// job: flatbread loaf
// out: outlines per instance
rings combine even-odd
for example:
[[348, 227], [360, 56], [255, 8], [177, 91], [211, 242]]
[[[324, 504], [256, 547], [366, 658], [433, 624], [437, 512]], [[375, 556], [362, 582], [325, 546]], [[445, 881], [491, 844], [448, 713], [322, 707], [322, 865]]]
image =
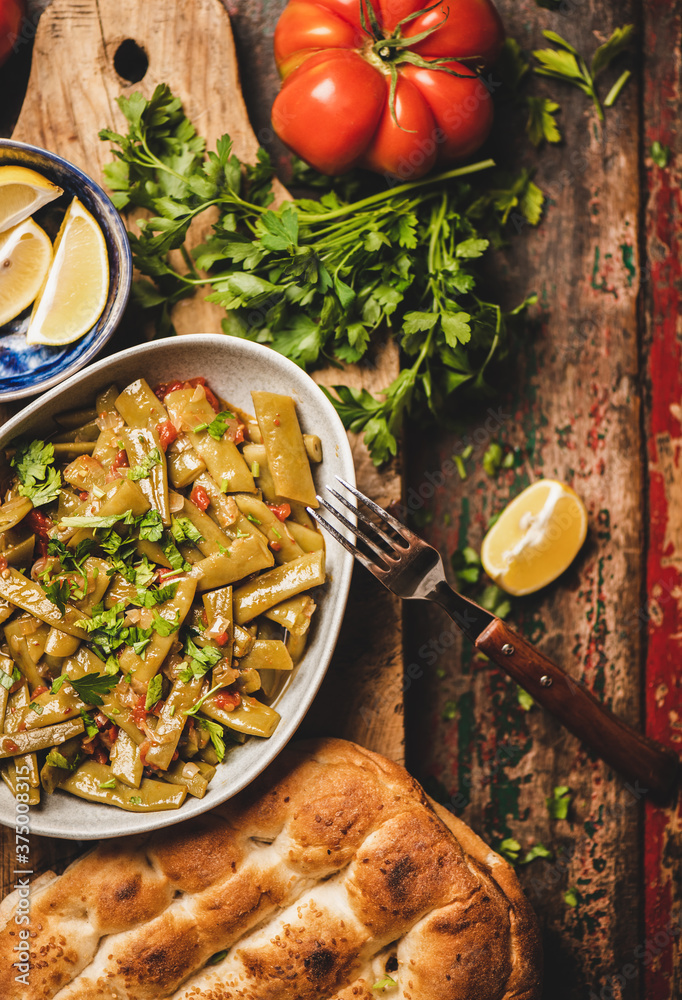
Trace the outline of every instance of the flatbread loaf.
[[[31, 894], [30, 985], [16, 982], [11, 956], [19, 939], [12, 896], [3, 903], [0, 918], [0, 996], [5, 1000], [336, 1000], [535, 1000], [540, 996], [540, 949], [536, 920], [510, 866], [449, 812], [430, 804], [420, 786], [398, 765], [346, 741], [326, 739], [293, 745], [243, 794], [204, 816], [147, 836], [105, 842], [70, 866], [60, 878], [49, 877]], [[387, 990], [373, 989], [388, 974]]]

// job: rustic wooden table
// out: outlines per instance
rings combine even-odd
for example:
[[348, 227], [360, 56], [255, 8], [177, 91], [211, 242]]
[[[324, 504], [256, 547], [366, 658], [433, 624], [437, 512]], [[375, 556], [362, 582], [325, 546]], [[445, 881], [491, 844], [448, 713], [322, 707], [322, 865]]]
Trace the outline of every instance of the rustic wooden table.
[[[633, 22], [637, 29], [632, 78], [601, 127], [583, 95], [555, 83], [565, 141], [538, 156], [536, 180], [551, 200], [540, 228], [525, 227], [497, 257], [489, 275], [511, 304], [535, 288], [540, 300], [490, 416], [485, 407], [461, 414], [461, 428], [432, 437], [406, 434], [406, 498], [428, 538], [448, 554], [467, 543], [477, 548], [490, 517], [531, 480], [544, 474], [565, 479], [585, 498], [590, 516], [589, 539], [570, 572], [541, 594], [513, 602], [512, 617], [545, 651], [586, 682], [623, 717], [679, 751], [682, 740], [680, 685], [682, 518], [680, 443], [682, 436], [682, 362], [677, 310], [682, 289], [679, 241], [681, 217], [678, 122], [682, 108], [679, 76], [681, 3], [663, 0], [612, 2], [563, 0], [550, 12], [530, 0], [498, 0], [507, 27], [526, 50], [539, 46], [542, 28], [552, 28], [588, 53], [619, 24]], [[682, 995], [681, 913], [682, 877], [682, 815], [678, 807], [660, 810], [649, 801], [646, 789], [628, 787], [540, 710], [523, 711], [514, 685], [495, 669], [476, 661], [438, 611], [410, 608], [404, 642], [407, 761], [411, 770], [494, 846], [511, 835], [526, 849], [541, 842], [553, 853], [518, 870], [544, 930], [547, 1000], [587, 999], [674, 1000]], [[269, 130], [269, 109], [278, 85], [271, 53], [272, 32], [285, 0], [225, 0], [235, 31], [245, 97], [257, 137], [275, 153], [286, 177], [287, 157]], [[399, 756], [401, 701], [393, 646], [392, 691], [361, 685], [341, 723], [334, 714], [343, 674], [336, 669], [323, 696], [330, 726]], [[2, 132], [8, 135], [21, 105], [30, 59], [29, 41], [0, 73]], [[340, 663], [351, 661], [359, 643], [368, 601], [382, 598], [359, 574]], [[529, 149], [517, 121], [500, 121], [491, 153], [518, 167]], [[492, 439], [517, 450], [517, 465], [493, 480], [481, 473], [481, 457]], [[471, 438], [475, 447], [467, 480], [441, 473], [444, 462]], [[545, 801], [556, 785], [569, 785], [572, 800], [567, 820], [550, 820]], [[63, 862], [78, 846], [43, 841], [36, 847], [43, 865]], [[655, 139], [672, 150], [668, 167], [654, 165], [649, 150]], [[395, 493], [396, 478], [372, 485], [384, 499]], [[390, 605], [372, 618], [389, 614], [394, 635], [400, 616]], [[379, 641], [372, 651], [378, 663], [387, 650]], [[35, 1], [29, 11], [34, 20], [44, 4]]]

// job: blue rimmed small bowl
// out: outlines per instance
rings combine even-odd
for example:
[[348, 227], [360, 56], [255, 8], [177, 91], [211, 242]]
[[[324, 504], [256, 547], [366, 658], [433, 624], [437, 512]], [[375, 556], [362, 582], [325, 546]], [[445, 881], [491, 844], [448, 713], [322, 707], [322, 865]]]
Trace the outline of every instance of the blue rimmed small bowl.
[[104, 309], [96, 324], [78, 341], [60, 348], [27, 345], [25, 336], [30, 316], [30, 309], [0, 328], [0, 401], [8, 401], [33, 396], [62, 382], [94, 359], [109, 340], [121, 319], [129, 296], [133, 269], [131, 252], [124, 222], [111, 201], [100, 186], [77, 167], [54, 153], [28, 144], [0, 138], [0, 166], [10, 164], [28, 167], [40, 173], [63, 189], [64, 195], [36, 212], [35, 219], [54, 239], [64, 214], [73, 197], [77, 197], [96, 219], [105, 237], [109, 263], [109, 291]]

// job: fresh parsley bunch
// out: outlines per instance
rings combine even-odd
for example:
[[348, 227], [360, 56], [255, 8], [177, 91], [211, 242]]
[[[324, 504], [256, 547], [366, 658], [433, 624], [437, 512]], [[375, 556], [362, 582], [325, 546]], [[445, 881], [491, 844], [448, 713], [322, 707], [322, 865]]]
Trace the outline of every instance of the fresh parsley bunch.
[[[273, 173], [267, 154], [261, 150], [255, 165], [242, 164], [233, 153], [230, 138], [224, 135], [210, 153], [167, 86], [160, 84], [148, 102], [138, 93], [118, 100], [129, 127], [126, 136], [105, 130], [99, 136], [115, 144], [116, 161], [104, 169], [117, 209], [145, 208], [153, 217], [138, 221], [139, 234], [129, 234], [136, 266], [149, 280], [138, 282], [134, 294], [142, 306], [156, 309], [161, 334], [173, 332], [169, 313], [174, 304], [208, 282], [213, 288], [208, 298], [228, 310], [222, 327], [229, 334], [265, 343], [306, 369], [323, 363], [339, 365], [362, 361], [374, 340], [388, 332], [400, 342], [404, 365], [397, 379], [379, 397], [340, 384], [330, 396], [348, 429], [363, 432], [375, 463], [379, 464], [396, 452], [396, 433], [405, 412], [441, 418], [449, 411], [453, 394], [466, 384], [481, 389], [489, 362], [506, 349], [508, 317], [498, 304], [484, 300], [478, 291], [477, 262], [489, 247], [488, 227], [496, 232], [512, 210], [531, 223], [539, 221], [544, 197], [527, 174], [510, 180], [491, 175], [487, 190], [477, 190], [461, 177], [494, 167], [490, 160], [422, 180], [396, 186], [350, 201], [329, 189], [317, 200], [300, 198], [273, 209]], [[191, 221], [208, 209], [218, 210], [210, 238], [190, 255], [185, 244]], [[178, 269], [168, 256], [179, 249], [185, 266]]]

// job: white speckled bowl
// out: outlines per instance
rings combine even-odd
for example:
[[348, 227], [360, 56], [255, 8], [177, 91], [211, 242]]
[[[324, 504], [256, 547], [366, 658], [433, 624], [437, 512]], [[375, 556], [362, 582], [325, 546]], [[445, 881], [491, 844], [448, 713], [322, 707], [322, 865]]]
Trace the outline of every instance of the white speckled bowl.
[[[303, 430], [320, 435], [323, 447], [323, 461], [314, 471], [318, 490], [338, 474], [354, 484], [354, 467], [346, 433], [336, 412], [312, 379], [291, 362], [270, 349], [248, 341], [220, 335], [199, 334], [163, 340], [135, 347], [92, 365], [26, 407], [0, 429], [0, 448], [19, 435], [46, 436], [54, 430], [53, 415], [64, 410], [92, 405], [95, 393], [115, 381], [121, 388], [142, 376], [153, 386], [158, 382], [203, 375], [220, 395], [253, 413], [250, 390], [263, 389], [293, 395]], [[42, 798], [41, 805], [30, 810], [30, 826], [33, 833], [67, 839], [86, 840], [133, 834], [157, 829], [198, 815], [236, 794], [247, 785], [277, 756], [295, 732], [311, 704], [328, 668], [342, 621], [350, 583], [353, 559], [341, 546], [330, 539], [327, 546], [327, 582], [313, 621], [311, 639], [307, 652], [275, 703], [282, 719], [274, 735], [268, 740], [253, 738], [231, 750], [224, 764], [220, 765], [204, 799], [187, 798], [179, 810], [151, 813], [133, 813], [91, 802], [60, 792]], [[14, 826], [14, 800], [4, 783], [0, 787], [0, 823]]]

